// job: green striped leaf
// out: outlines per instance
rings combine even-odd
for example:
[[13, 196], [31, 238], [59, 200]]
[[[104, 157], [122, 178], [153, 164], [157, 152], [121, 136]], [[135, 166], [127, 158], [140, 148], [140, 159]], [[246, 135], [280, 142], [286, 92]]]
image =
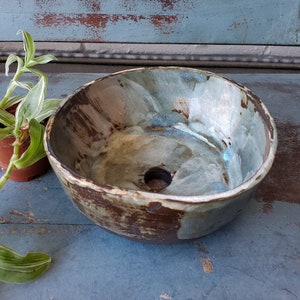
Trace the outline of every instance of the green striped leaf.
[[51, 61], [56, 60], [58, 59], [54, 56], [49, 54], [45, 54], [47, 55], [44, 55], [37, 57], [32, 60], [28, 62], [26, 66], [29, 68], [34, 66], [38, 64], [45, 64]]
[[12, 114], [8, 112], [4, 109], [0, 108], [0, 123], [4, 125], [5, 126], [14, 126], [15, 122], [15, 116]]
[[25, 54], [25, 65], [26, 67], [28, 63], [29, 64], [30, 61], [34, 60], [35, 52], [35, 46], [34, 41], [31, 35], [27, 32], [23, 30], [20, 30], [16, 33], [18, 34], [22, 34], [23, 38], [23, 42]]
[[3, 128], [0, 128], [0, 140], [5, 138], [7, 137], [11, 137], [12, 135], [12, 133], [14, 129], [14, 127], [7, 127]]
[[30, 144], [26, 151], [21, 155], [21, 157], [13, 162], [16, 167], [20, 169], [29, 166], [33, 164], [42, 158], [46, 156], [46, 155], [43, 144], [43, 137], [45, 129], [45, 127], [39, 123], [39, 122], [34, 119], [30, 120], [29, 125]]
[[13, 250], [9, 248], [2, 244], [0, 244], [0, 280], [5, 282], [14, 283], [23, 283], [34, 280], [42, 274], [48, 267], [51, 261], [51, 257], [47, 254], [34, 252], [30, 252], [23, 256], [17, 253]]
[[40, 122], [41, 122], [49, 117], [54, 113], [61, 101], [61, 99], [45, 99], [43, 103], [43, 105], [42, 109], [39, 114], [35, 119]]
[[22, 59], [14, 54], [10, 54], [7, 59], [5, 65], [5, 75], [8, 76], [9, 70], [10, 65], [17, 61], [18, 63], [18, 68], [19, 68], [23, 67], [24, 63]]
[[39, 81], [28, 93], [25, 97], [23, 101], [18, 105], [16, 112], [16, 124], [15, 128], [18, 130], [22, 125], [25, 120], [29, 121], [34, 118], [39, 114], [42, 109], [43, 105], [45, 88], [46, 85], [44, 77], [41, 77]]

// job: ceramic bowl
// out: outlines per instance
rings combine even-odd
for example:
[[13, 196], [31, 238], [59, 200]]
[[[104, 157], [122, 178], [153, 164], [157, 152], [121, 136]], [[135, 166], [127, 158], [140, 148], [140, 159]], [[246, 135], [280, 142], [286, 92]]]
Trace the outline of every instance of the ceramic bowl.
[[48, 123], [45, 136], [45, 148], [50, 162], [64, 189], [76, 207], [91, 220], [102, 227], [117, 234], [141, 241], [159, 243], [172, 243], [197, 238], [215, 231], [236, 217], [242, 210], [250, 198], [255, 188], [267, 174], [273, 162], [277, 144], [276, 128], [273, 120], [263, 103], [247, 88], [230, 80], [209, 72], [189, 68], [171, 67], [155, 67], [127, 70], [94, 80], [80, 88], [67, 98]]

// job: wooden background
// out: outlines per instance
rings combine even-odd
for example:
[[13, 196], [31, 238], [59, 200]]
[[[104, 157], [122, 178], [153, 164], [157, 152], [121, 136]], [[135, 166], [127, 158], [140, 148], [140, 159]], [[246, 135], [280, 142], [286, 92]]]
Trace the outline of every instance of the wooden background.
[[147, 43], [240, 44], [287, 45], [300, 45], [300, 0], [199, 0], [98, 0], [14, 0], [8, 1], [0, 0], [0, 41], [8, 41], [21, 40], [16, 34], [18, 29], [24, 29], [34, 34], [36, 40], [43, 41], [69, 41]]

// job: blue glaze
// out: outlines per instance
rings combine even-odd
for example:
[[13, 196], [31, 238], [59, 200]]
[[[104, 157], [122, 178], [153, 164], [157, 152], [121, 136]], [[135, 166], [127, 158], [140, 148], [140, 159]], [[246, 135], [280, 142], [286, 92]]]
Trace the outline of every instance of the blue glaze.
[[225, 162], [231, 161], [230, 160], [231, 158], [234, 152], [233, 152], [232, 148], [228, 147], [224, 152], [222, 157]]

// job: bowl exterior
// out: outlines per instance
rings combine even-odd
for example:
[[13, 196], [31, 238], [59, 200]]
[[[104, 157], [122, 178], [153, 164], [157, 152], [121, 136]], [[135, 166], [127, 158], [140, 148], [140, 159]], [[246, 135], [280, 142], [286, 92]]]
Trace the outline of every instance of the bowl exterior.
[[[238, 98], [239, 110], [235, 111], [237, 121], [251, 105], [257, 118], [262, 118], [261, 126], [252, 128], [254, 133], [259, 130], [260, 135], [257, 148], [260, 153], [261, 162], [257, 162], [258, 170], [254, 169], [244, 182], [237, 184], [227, 191], [209, 194], [183, 195], [167, 193], [163, 194], [136, 189], [126, 188], [121, 188], [116, 185], [102, 184], [93, 180], [73, 167], [77, 162], [77, 157], [84, 157], [86, 149], [94, 151], [91, 143], [99, 134], [95, 128], [89, 124], [91, 116], [94, 116], [94, 123], [100, 124], [110, 134], [110, 129], [118, 130], [120, 124], [112, 126], [113, 120], [123, 116], [119, 110], [114, 110], [116, 106], [106, 102], [108, 112], [112, 111], [110, 117], [103, 118], [108, 125], [104, 127], [98, 120], [99, 113], [103, 108], [98, 102], [98, 96], [94, 94], [98, 85], [108, 79], [104, 94], [112, 90], [115, 94], [115, 85], [111, 83], [120, 80], [114, 75], [126, 77], [137, 70], [129, 70], [116, 73], [87, 84], [68, 97], [62, 106], [48, 122], [45, 133], [44, 146], [50, 162], [66, 193], [77, 208], [91, 220], [106, 230], [136, 240], [153, 243], [173, 243], [198, 238], [213, 232], [234, 219], [246, 205], [257, 186], [267, 174], [271, 167], [274, 159], [277, 146], [277, 133], [275, 123], [266, 108], [257, 96], [245, 87], [227, 79], [208, 72], [194, 69], [169, 67], [165, 68], [160, 67], [148, 69], [162, 71], [183, 72], [186, 85], [189, 90], [194, 88], [195, 81], [190, 80], [189, 72], [199, 74], [201, 81], [208, 81], [214, 91], [214, 82], [221, 82], [218, 91], [222, 91], [224, 80], [228, 86], [228, 92], [224, 98], [226, 103], [231, 101], [230, 92], [240, 90], [243, 99]], [[136, 95], [124, 92], [126, 84], [120, 83], [118, 87], [120, 94], [114, 97], [122, 108], [122, 93], [131, 99]], [[250, 160], [256, 162], [255, 146], [253, 152], [246, 151], [244, 158], [246, 162]], [[72, 111], [75, 123], [79, 120], [76, 129], [80, 129], [77, 137], [72, 123], [68, 111]], [[216, 104], [215, 111], [219, 118], [223, 119], [224, 113]], [[140, 68], [133, 76], [139, 78], [138, 72], [147, 72], [147, 68]], [[78, 109], [73, 102], [67, 102], [77, 95]], [[81, 139], [83, 141], [77, 149], [72, 143]], [[246, 125], [235, 127], [243, 133]], [[225, 147], [231, 148], [230, 142], [223, 140]], [[163, 89], [165, 82], [159, 79], [159, 86]], [[247, 143], [250, 139], [244, 138], [245, 149], [248, 149]], [[181, 108], [176, 110], [185, 116], [185, 111]], [[141, 89], [139, 84], [139, 89], [142, 97], [146, 88]], [[88, 98], [83, 96], [86, 90], [90, 93]], [[63, 129], [71, 123], [68, 133]], [[158, 79], [152, 74], [152, 84]], [[228, 109], [228, 116], [232, 118], [232, 111]], [[73, 145], [72, 151], [67, 147], [68, 143]], [[137, 110], [137, 105], [133, 105], [133, 113]], [[174, 85], [174, 77], [168, 81]], [[250, 125], [253, 118], [248, 118]], [[88, 101], [93, 98], [91, 106]], [[65, 136], [60, 138], [63, 131]], [[206, 101], [207, 106], [212, 105]]]
[[146, 193], [135, 191], [128, 191], [115, 188], [110, 188], [106, 186], [100, 186], [69, 173], [61, 168], [59, 162], [50, 157], [50, 162], [64, 189], [76, 208], [92, 221], [101, 227], [113, 233], [143, 242], [165, 244], [177, 243], [197, 238], [206, 235], [215, 231], [231, 221], [242, 211], [251, 197], [254, 189], [244, 191], [230, 198], [222, 198], [207, 202], [189, 203], [166, 198], [156, 197], [147, 197]]

